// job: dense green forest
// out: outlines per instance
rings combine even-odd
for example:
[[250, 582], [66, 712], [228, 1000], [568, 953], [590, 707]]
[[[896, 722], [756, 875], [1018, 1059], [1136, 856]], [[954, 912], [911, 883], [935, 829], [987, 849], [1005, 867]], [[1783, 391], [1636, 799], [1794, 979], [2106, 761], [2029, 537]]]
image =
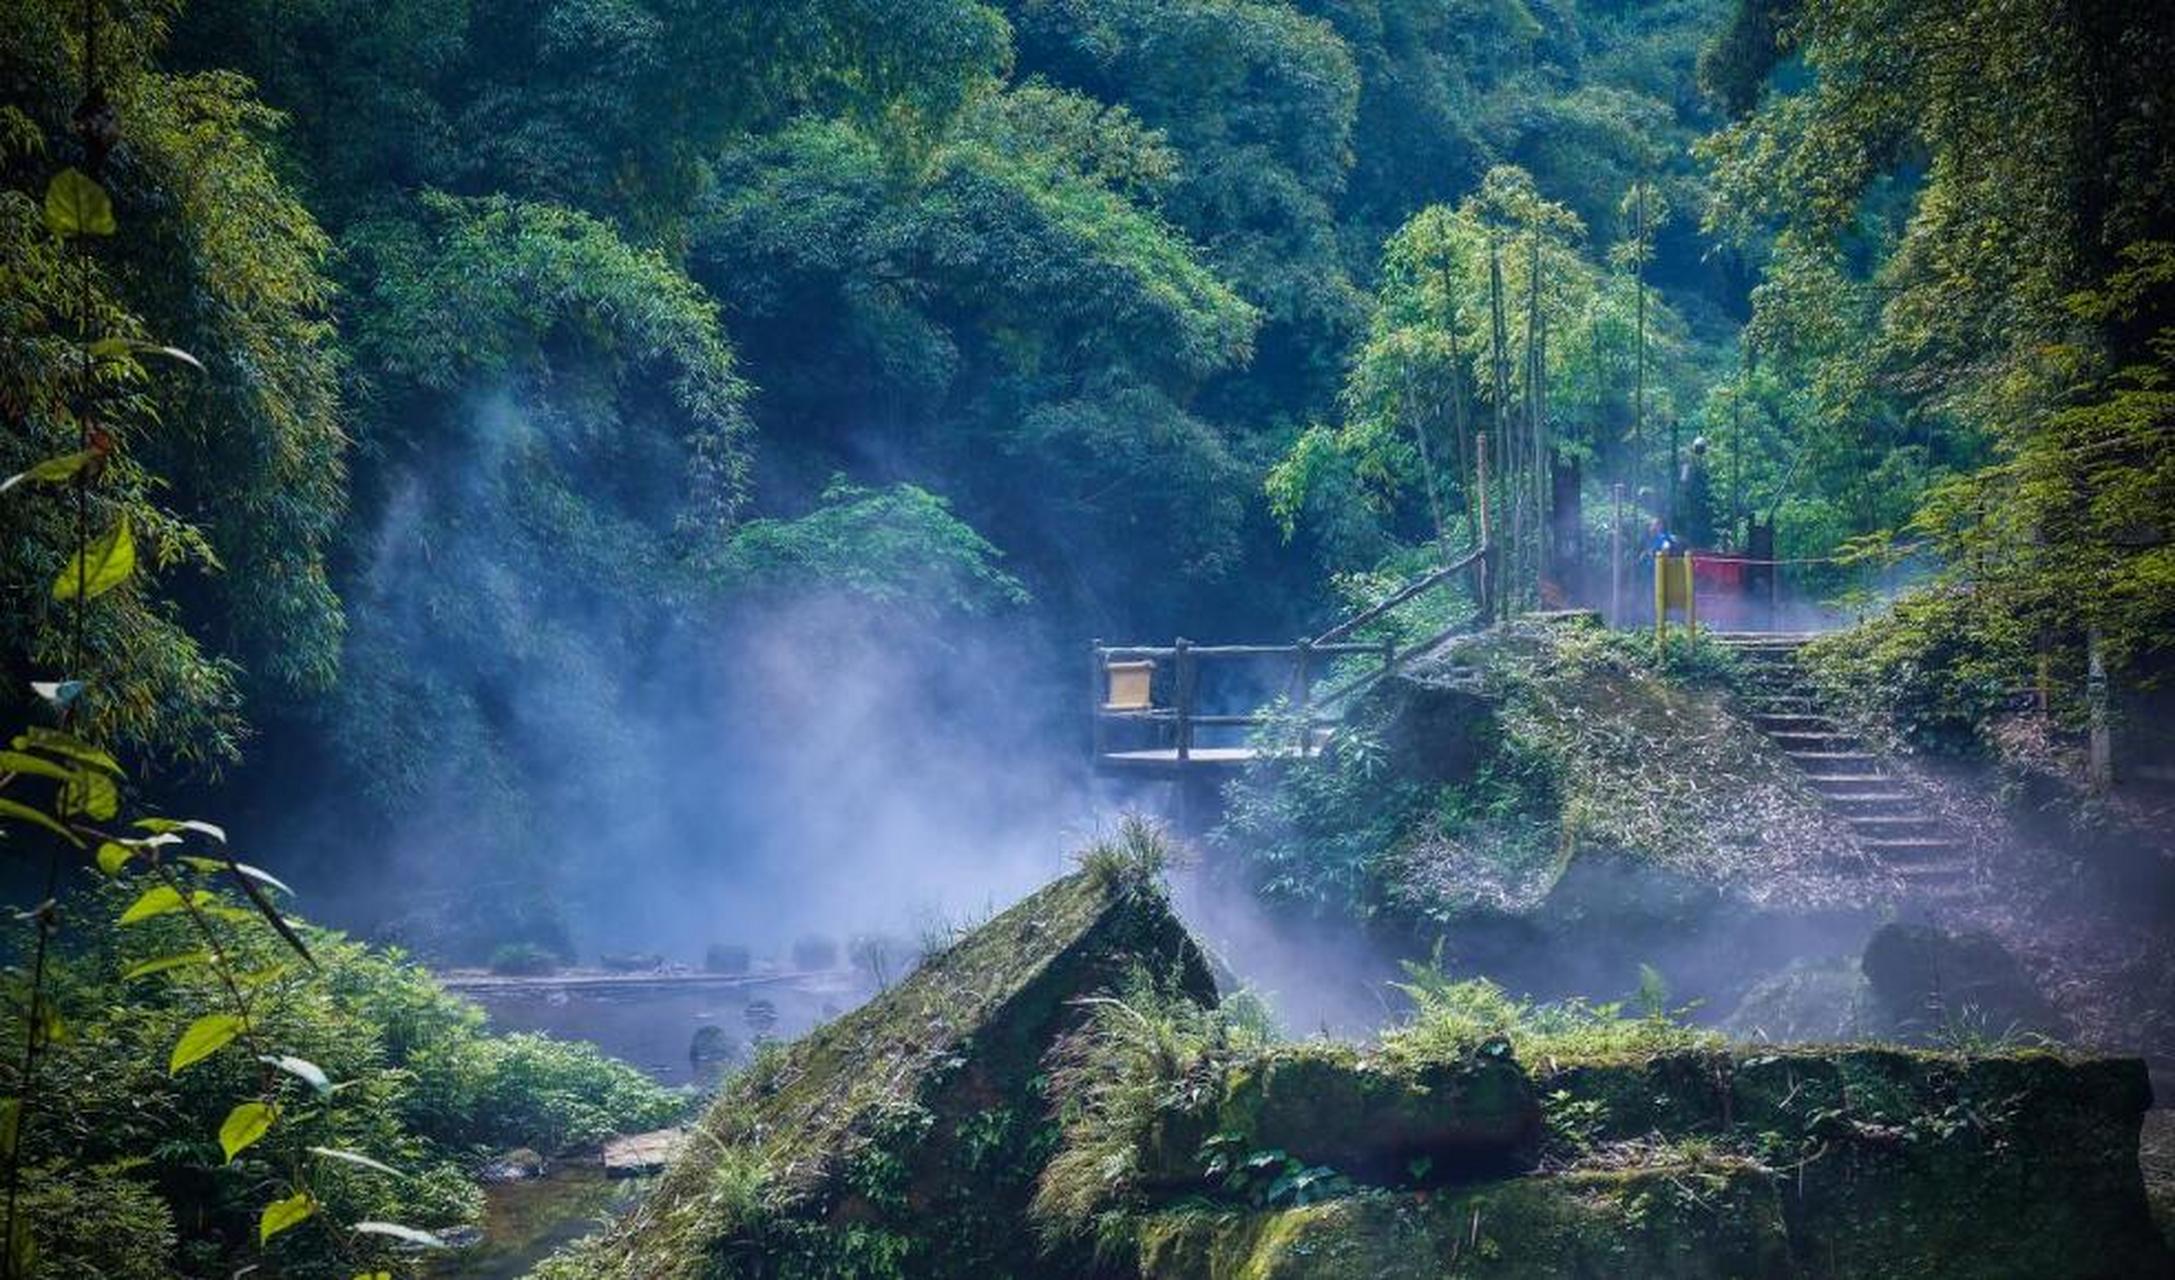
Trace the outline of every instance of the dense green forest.
[[[88, 1144], [98, 1168], [66, 1191], [148, 1238], [179, 1234], [188, 1275], [231, 1270], [251, 1248], [145, 1199], [233, 1214], [264, 1185], [345, 1218], [462, 1210], [463, 1105], [517, 1072], [609, 1081], [615, 1112], [656, 1120], [669, 1108], [605, 1064], [490, 1042], [351, 944], [284, 924], [258, 875], [340, 888], [299, 906], [451, 960], [517, 943], [570, 952], [595, 888], [638, 869], [703, 869], [730, 888], [759, 805], [818, 805], [748, 761], [797, 726], [773, 700], [786, 655], [914, 692], [869, 700], [885, 719], [948, 705], [1069, 761], [1087, 639], [1279, 639], [1317, 630], [1491, 533], [1508, 607], [1594, 606], [1651, 530], [1786, 561], [1799, 604], [1879, 614], [1849, 655], [1864, 695], [1923, 744], [1985, 755], [1984, 720], [2032, 673], [2058, 725], [2082, 727], [2105, 685], [2154, 698], [2175, 617], [2175, 13], [2095, 0], [0, 0], [0, 556], [6, 715], [29, 730], [1, 766], [15, 901], [66, 901], [69, 921], [132, 910], [99, 874], [146, 875], [206, 931], [247, 931], [260, 963], [217, 957], [226, 988], [309, 940], [368, 1006], [243, 1029], [359, 1081], [382, 1115], [310, 1114], [294, 1150], [364, 1144], [370, 1123], [440, 1180], [394, 1204], [162, 1154], [134, 1181], [130, 1138]], [[132, 1045], [182, 1032], [174, 1007], [132, 1012], [100, 994], [95, 958], [158, 959], [104, 927], [56, 980]], [[103, 1084], [205, 1128], [253, 1070], [217, 1082]], [[110, 824], [171, 811], [219, 818], [272, 873], [236, 870], [192, 828]], [[352, 1274], [397, 1236], [278, 1257], [278, 1275]], [[41, 973], [55, 914], [25, 916], [22, 970]], [[32, 1066], [46, 1035], [35, 993], [17, 1001]], [[0, 1124], [15, 1224], [18, 1102]], [[343, 1057], [335, 1015], [384, 1043]], [[156, 841], [171, 835], [204, 864], [170, 872]], [[160, 1274], [98, 1259], [57, 1275]], [[67, 1141], [49, 1129], [23, 1149], [57, 1160]]]

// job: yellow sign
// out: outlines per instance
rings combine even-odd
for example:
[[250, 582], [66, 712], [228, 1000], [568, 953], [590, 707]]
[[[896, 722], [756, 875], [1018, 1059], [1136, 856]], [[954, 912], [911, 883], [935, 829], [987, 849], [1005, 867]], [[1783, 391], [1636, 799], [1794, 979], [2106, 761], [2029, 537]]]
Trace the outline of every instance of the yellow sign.
[[1152, 705], [1151, 684], [1155, 664], [1151, 661], [1112, 661], [1106, 663], [1109, 687], [1105, 709], [1112, 711], [1133, 711], [1149, 709]]
[[1662, 551], [1655, 556], [1655, 620], [1658, 640], [1665, 642], [1667, 624], [1671, 610], [1678, 611], [1687, 630], [1696, 630], [1696, 607], [1692, 553], [1688, 551], [1677, 553]]

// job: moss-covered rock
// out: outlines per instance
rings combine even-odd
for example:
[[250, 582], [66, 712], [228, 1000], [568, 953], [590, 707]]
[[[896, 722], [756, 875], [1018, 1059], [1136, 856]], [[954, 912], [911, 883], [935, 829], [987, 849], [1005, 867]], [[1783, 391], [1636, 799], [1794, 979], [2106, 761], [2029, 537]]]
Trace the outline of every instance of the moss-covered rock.
[[1221, 1075], [1216, 1093], [1195, 1106], [1166, 1113], [1155, 1128], [1141, 1165], [1148, 1180], [1177, 1185], [1200, 1180], [1200, 1147], [1213, 1136], [1224, 1135], [1244, 1150], [1280, 1150], [1307, 1164], [1325, 1166], [1373, 1184], [1406, 1182], [1417, 1163], [1431, 1180], [1505, 1173], [1531, 1167], [1539, 1152], [1541, 1113], [1528, 1075], [1504, 1053], [1477, 1054], [1459, 1063], [1394, 1064], [1342, 1044], [1316, 1042], [1275, 1048], [1233, 1064]]
[[1567, 1280], [1646, 1276], [1701, 1278], [1783, 1276], [1791, 1273], [1781, 1196], [1773, 1179], [1744, 1161], [1671, 1160], [1638, 1169], [1574, 1171], [1500, 1181], [1450, 1194], [1375, 1193], [1297, 1209], [1258, 1213], [1174, 1211], [1151, 1220], [1142, 1227], [1142, 1275], [1161, 1280], [1442, 1280], [1445, 1276]]
[[1104, 864], [1055, 882], [931, 958], [898, 986], [757, 1065], [722, 1095], [652, 1197], [616, 1229], [546, 1269], [553, 1276], [661, 1280], [668, 1277], [1017, 1277], [1082, 1274], [1087, 1261], [1048, 1255], [1027, 1222], [1026, 1203], [1056, 1138], [1038, 1079], [1047, 1050], [1077, 1017], [1072, 1002], [1141, 973], [1204, 1002], [1215, 998], [1208, 967], [1149, 876]]

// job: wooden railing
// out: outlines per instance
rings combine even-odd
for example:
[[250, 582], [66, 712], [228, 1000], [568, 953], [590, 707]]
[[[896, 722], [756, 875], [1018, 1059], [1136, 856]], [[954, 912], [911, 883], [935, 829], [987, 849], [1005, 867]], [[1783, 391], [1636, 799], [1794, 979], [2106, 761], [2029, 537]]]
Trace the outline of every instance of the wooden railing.
[[[1098, 639], [1092, 646], [1091, 686], [1094, 754], [1099, 762], [1151, 768], [1165, 766], [1180, 769], [1199, 762], [1234, 764], [1258, 754], [1254, 748], [1200, 748], [1195, 733], [1202, 728], [1259, 728], [1274, 719], [1295, 724], [1297, 740], [1284, 749], [1304, 756], [1319, 746], [1321, 732], [1337, 725], [1354, 697], [1405, 662], [1466, 628], [1456, 624], [1400, 650], [1392, 640], [1355, 642], [1348, 637], [1468, 570], [1476, 576], [1476, 590], [1483, 595], [1488, 548], [1482, 546], [1403, 587], [1388, 598], [1317, 636], [1287, 644], [1197, 645], [1182, 637], [1169, 646], [1108, 646]], [[1284, 687], [1289, 710], [1278, 717], [1263, 713], [1206, 713], [1200, 710], [1201, 670], [1205, 663], [1276, 662], [1288, 666]], [[1113, 751], [1109, 736], [1113, 724], [1154, 726], [1169, 743], [1144, 750]], [[1131, 663], [1154, 664], [1144, 684], [1134, 672], [1133, 700], [1116, 702], [1113, 669]], [[1376, 660], [1324, 690], [1316, 684], [1330, 662], [1352, 656]]]

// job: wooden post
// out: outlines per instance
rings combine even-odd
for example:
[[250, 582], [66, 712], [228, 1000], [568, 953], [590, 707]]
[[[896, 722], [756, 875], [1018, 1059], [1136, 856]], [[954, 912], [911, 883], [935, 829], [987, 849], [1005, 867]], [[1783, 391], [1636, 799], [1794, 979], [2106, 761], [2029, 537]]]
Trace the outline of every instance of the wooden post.
[[1176, 760], [1182, 766], [1190, 760], [1191, 749], [1194, 671], [1195, 663], [1190, 651], [1192, 642], [1182, 636], [1175, 641], [1174, 673], [1175, 740]]
[[1311, 742], [1311, 640], [1302, 637], [1295, 645], [1294, 704], [1297, 710], [1299, 728], [1298, 753], [1303, 760], [1309, 753]]
[[1099, 761], [1107, 752], [1107, 731], [1102, 710], [1106, 692], [1107, 672], [1103, 641], [1099, 637], [1091, 642], [1091, 744], [1094, 758]]
[[2099, 629], [2093, 626], [2088, 632], [2087, 704], [2089, 735], [2088, 778], [2094, 791], [2106, 791], [2114, 781], [2108, 681]]
[[1616, 481], [1612, 486], [1612, 513], [1610, 543], [1610, 590], [1609, 625], [1619, 627], [1623, 625], [1622, 604], [1623, 568], [1622, 541], [1624, 485]]
[[1385, 639], [1381, 644], [1381, 658], [1385, 677], [1393, 673], [1396, 662], [1396, 649], [1394, 640]]
[[1687, 636], [1696, 640], [1698, 626], [1696, 608], [1696, 576], [1693, 552], [1686, 550], [1680, 553], [1681, 575], [1684, 597], [1685, 627]]
[[1658, 656], [1666, 652], [1667, 593], [1666, 589], [1668, 553], [1664, 550], [1657, 550], [1655, 557], [1655, 581], [1654, 590], [1655, 624]]
[[1484, 626], [1494, 618], [1493, 597], [1495, 583], [1493, 571], [1494, 553], [1491, 532], [1488, 462], [1488, 433], [1482, 430], [1477, 437], [1476, 462], [1477, 488], [1479, 492], [1478, 517], [1479, 544], [1482, 551], [1478, 573], [1480, 588], [1478, 592], [1481, 620]]

